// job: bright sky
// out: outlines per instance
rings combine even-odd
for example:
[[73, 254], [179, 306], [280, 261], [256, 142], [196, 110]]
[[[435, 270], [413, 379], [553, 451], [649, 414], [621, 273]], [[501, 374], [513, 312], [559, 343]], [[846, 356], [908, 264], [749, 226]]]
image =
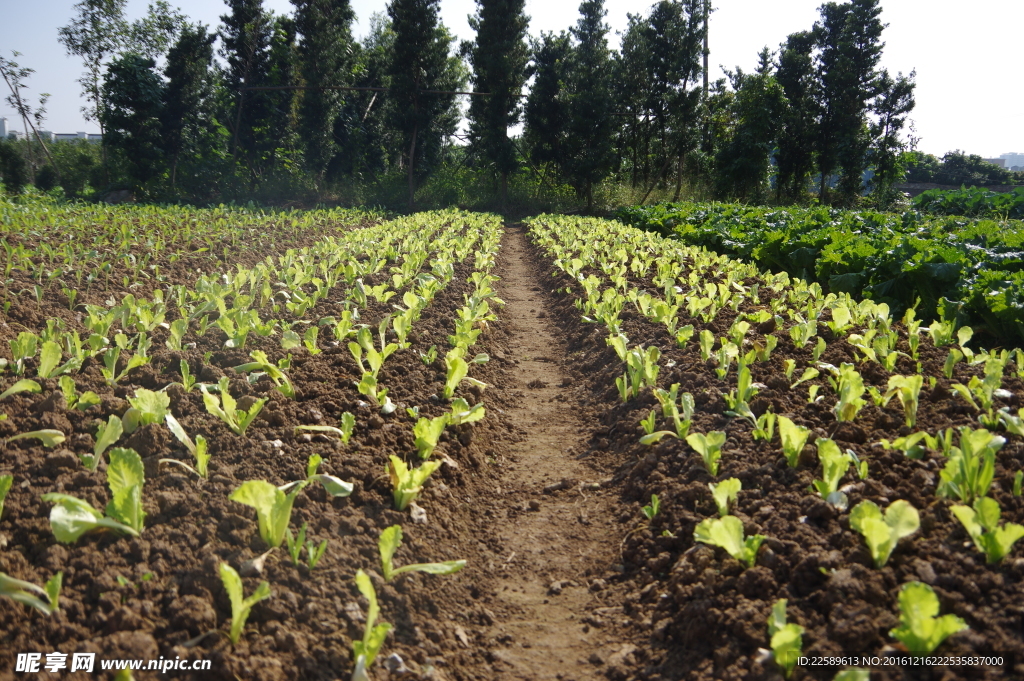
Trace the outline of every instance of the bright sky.
[[[1023, 46], [1020, 29], [1024, 24], [1024, 3], [1019, 0], [974, 0], [969, 7], [946, 0], [882, 0], [885, 48], [882, 64], [892, 72], [917, 70], [917, 107], [913, 115], [920, 150], [939, 155], [956, 148], [990, 158], [1006, 152], [1024, 152], [1024, 90], [1019, 84], [1018, 67]], [[0, 22], [0, 52], [9, 59], [13, 49], [24, 54], [17, 61], [36, 70], [29, 83], [32, 93], [51, 92], [46, 127], [56, 132], [99, 131], [95, 123], [85, 123], [78, 110], [82, 104], [76, 79], [83, 69], [78, 59], [68, 57], [56, 40], [57, 28], [69, 21], [75, 0], [36, 0], [32, 2], [4, 2]], [[821, 0], [717, 0], [710, 31], [712, 78], [721, 77], [720, 65], [753, 70], [758, 50], [766, 45], [775, 50], [789, 33], [810, 28], [817, 17]], [[563, 30], [574, 24], [579, 13], [577, 0], [526, 0], [531, 33]], [[475, 10], [475, 0], [441, 0], [442, 21], [461, 39], [473, 39], [465, 18]], [[611, 45], [618, 47], [617, 31], [625, 30], [627, 12], [647, 13], [646, 0], [606, 0], [607, 22], [612, 28]], [[227, 7], [216, 0], [170, 0], [193, 20], [216, 26]], [[387, 0], [352, 0], [357, 17], [356, 37], [364, 36], [371, 13], [384, 11]], [[22, 129], [10, 106], [0, 100], [0, 116], [7, 116], [9, 128]], [[288, 0], [264, 0], [265, 6], [281, 14], [292, 10]], [[129, 15], [136, 18], [145, 12], [146, 0], [129, 0]]]

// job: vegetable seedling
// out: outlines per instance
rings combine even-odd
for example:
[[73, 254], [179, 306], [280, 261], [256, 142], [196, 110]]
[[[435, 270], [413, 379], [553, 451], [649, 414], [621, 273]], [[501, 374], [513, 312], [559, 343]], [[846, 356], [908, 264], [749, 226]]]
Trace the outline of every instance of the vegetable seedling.
[[[291, 399], [295, 399], [295, 389], [287, 375], [276, 365], [271, 362], [265, 352], [257, 350], [250, 353], [252, 362], [234, 367], [236, 373], [260, 372], [270, 378], [275, 385], [275, 389], [285, 396]], [[311, 327], [314, 332], [317, 327]]]
[[688, 435], [685, 440], [691, 447], [701, 455], [706, 468], [711, 475], [717, 476], [721, 454], [721, 448], [724, 444], [726, 440], [726, 433], [722, 431], [711, 431], [706, 435], [698, 433]]
[[248, 427], [260, 412], [268, 398], [261, 398], [257, 400], [246, 410], [238, 409], [236, 401], [230, 394], [228, 388], [228, 378], [222, 376], [218, 383], [220, 396], [213, 395], [208, 392], [205, 386], [200, 386], [207, 411], [221, 420], [237, 435], [242, 436]]
[[952, 449], [946, 464], [940, 474], [940, 482], [936, 491], [938, 495], [946, 497], [955, 497], [966, 503], [973, 503], [974, 499], [986, 496], [994, 477], [995, 454], [1006, 442], [1005, 438], [995, 435], [984, 429], [973, 430], [965, 427], [961, 428], [960, 447]]
[[765, 537], [764, 535], [754, 535], [744, 538], [744, 531], [742, 522], [734, 516], [728, 515], [718, 519], [708, 518], [699, 523], [694, 532], [695, 541], [719, 547], [725, 549], [729, 555], [751, 567], [755, 564], [758, 552]]
[[768, 620], [768, 631], [773, 658], [782, 670], [784, 678], [789, 678], [798, 661], [802, 647], [802, 635], [805, 631], [803, 627], [794, 623], [787, 623], [786, 610], [788, 599], [779, 599], [773, 606], [771, 614]]
[[313, 482], [319, 482], [332, 497], [345, 497], [352, 493], [353, 485], [333, 476], [315, 473], [322, 458], [314, 453], [309, 460], [306, 479], [293, 482], [277, 487], [268, 482], [261, 480], [245, 481], [228, 498], [256, 509], [260, 536], [268, 546], [274, 548], [279, 547], [285, 538], [294, 501], [298, 494], [307, 486]]
[[717, 484], [713, 483], [708, 483], [720, 517], [724, 517], [728, 515], [732, 506], [734, 506], [738, 498], [738, 492], [742, 489], [742, 484], [740, 480], [736, 478], [729, 478]]
[[803, 450], [811, 433], [809, 428], [796, 425], [793, 421], [784, 416], [778, 416], [777, 421], [783, 453], [789, 466], [793, 469], [797, 467]]
[[379, 616], [379, 607], [374, 587], [369, 577], [363, 570], [358, 569], [355, 578], [358, 590], [367, 599], [369, 606], [362, 640], [352, 642], [354, 665], [351, 681], [371, 681], [367, 671], [372, 665], [392, 627], [387, 623], [376, 624]]
[[903, 586], [899, 595], [900, 619], [900, 626], [891, 630], [890, 635], [903, 643], [911, 653], [928, 655], [950, 636], [969, 627], [960, 617], [950, 614], [938, 616], [940, 608], [939, 601], [932, 588], [926, 584], [915, 581]]
[[356, 422], [355, 416], [349, 412], [344, 412], [341, 417], [340, 422], [341, 439], [343, 444], [347, 445], [348, 444], [353, 433]]
[[447, 562], [410, 564], [395, 569], [392, 558], [402, 543], [403, 535], [400, 525], [394, 525], [385, 529], [380, 535], [378, 545], [384, 579], [389, 582], [399, 575], [411, 572], [421, 572], [437, 575], [448, 575], [460, 571], [466, 564], [465, 560], [448, 561]]
[[168, 427], [172, 433], [189, 451], [197, 459], [195, 468], [179, 460], [166, 458], [160, 459], [160, 463], [168, 463], [180, 466], [205, 479], [208, 475], [208, 465], [210, 458], [207, 441], [203, 435], [197, 435], [194, 443], [182, 426], [172, 414], [168, 413], [165, 418]]
[[657, 494], [652, 494], [650, 504], [646, 505], [641, 508], [642, 513], [646, 517], [648, 521], [652, 520], [658, 513], [660, 509], [660, 500]]
[[896, 546], [899, 540], [916, 532], [920, 525], [918, 511], [909, 503], [904, 500], [897, 500], [891, 503], [883, 515], [879, 507], [872, 501], [864, 500], [852, 509], [849, 519], [850, 527], [863, 535], [872, 555], [876, 568], [884, 567]]
[[67, 439], [61, 431], [53, 429], [42, 429], [44, 430], [31, 431], [15, 435], [6, 439], [7, 443], [24, 439], [39, 439], [44, 447], [51, 448], [62, 443]]
[[838, 508], [846, 508], [846, 495], [838, 491], [839, 484], [852, 463], [852, 457], [848, 454], [841, 451], [839, 447], [833, 440], [825, 438], [817, 438], [816, 443], [818, 451], [818, 457], [822, 467], [822, 479], [812, 481], [812, 489], [816, 490], [824, 500]]
[[63, 572], [58, 572], [41, 587], [29, 582], [11, 578], [6, 573], [0, 572], [0, 596], [6, 596], [17, 602], [35, 609], [44, 615], [49, 616], [59, 610], [59, 598], [63, 580]]
[[1024, 537], [1024, 526], [1014, 523], [1007, 523], [999, 527], [1001, 512], [998, 502], [988, 497], [982, 497], [975, 500], [973, 509], [963, 505], [954, 505], [951, 510], [967, 531], [977, 548], [985, 554], [989, 565], [998, 562], [1007, 555], [1017, 541]]
[[156, 392], [141, 388], [136, 390], [133, 397], [127, 399], [131, 406], [125, 413], [122, 423], [122, 427], [125, 434], [131, 434], [139, 427], [164, 421], [166, 415], [170, 413], [170, 396], [165, 392]]
[[117, 415], [111, 415], [106, 423], [101, 425], [97, 433], [92, 455], [85, 455], [81, 456], [83, 463], [88, 470], [92, 471], [96, 471], [104, 452], [120, 438], [123, 432], [122, 421]]
[[221, 562], [218, 569], [220, 577], [231, 603], [232, 617], [229, 637], [233, 645], [238, 645], [244, 626], [253, 606], [271, 595], [269, 583], [263, 580], [250, 597], [244, 597], [242, 580], [237, 572], [226, 563]]
[[421, 459], [428, 459], [436, 448], [439, 438], [450, 421], [450, 414], [443, 414], [438, 417], [432, 418], [420, 417], [414, 426], [413, 432], [418, 453]]
[[6, 390], [0, 393], [0, 401], [12, 395], [22, 392], [38, 393], [41, 392], [41, 388], [40, 384], [33, 380], [29, 379], [21, 379], [13, 384]]
[[72, 543], [88, 532], [107, 529], [137, 537], [142, 532], [146, 515], [142, 507], [141, 499], [144, 482], [144, 468], [140, 456], [133, 449], [115, 448], [110, 450], [110, 462], [107, 469], [108, 484], [112, 497], [105, 509], [106, 516], [88, 503], [68, 494], [50, 493], [42, 495], [43, 500], [54, 504], [50, 514], [50, 524], [55, 537], [60, 543]]
[[389, 476], [393, 490], [393, 499], [397, 510], [404, 511], [422, 490], [426, 479], [443, 464], [439, 461], [426, 461], [417, 468], [411, 470], [404, 461], [395, 455], [391, 455], [389, 462], [385, 469], [385, 473]]
[[297, 567], [299, 564], [299, 557], [302, 549], [305, 548], [307, 555], [307, 564], [310, 570], [314, 569], [325, 552], [328, 544], [328, 540], [323, 539], [318, 546], [312, 539], [306, 540], [308, 523], [303, 523], [300, 529], [297, 538], [293, 536], [290, 529], [286, 530], [285, 539], [288, 553], [292, 560], [293, 565]]
[[13, 482], [13, 475], [4, 475], [0, 477], [0, 519], [2, 519], [4, 504], [7, 494], [8, 494]]

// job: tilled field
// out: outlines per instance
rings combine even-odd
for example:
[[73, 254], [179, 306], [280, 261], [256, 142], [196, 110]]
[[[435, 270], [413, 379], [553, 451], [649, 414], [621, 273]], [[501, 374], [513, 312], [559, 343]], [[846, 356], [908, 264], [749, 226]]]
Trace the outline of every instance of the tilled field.
[[[968, 625], [939, 644], [933, 655], [1002, 657], [1002, 664], [884, 668], [848, 678], [999, 679], [1024, 674], [1024, 560], [1020, 543], [989, 564], [951, 510], [960, 499], [935, 495], [948, 461], [936, 440], [884, 450], [877, 442], [948, 429], [954, 446], [962, 428], [979, 429], [978, 413], [954, 386], [985, 378], [986, 363], [960, 360], [945, 377], [951, 346], [936, 347], [922, 328], [918, 347], [899, 325], [890, 370], [851, 343], [858, 324], [834, 333], [826, 324], [839, 301], [830, 300], [807, 343], [796, 343], [784, 310], [795, 298], [780, 280], [728, 275], [742, 299], [712, 315], [679, 306], [675, 326], [692, 325], [687, 343], [637, 296], [662, 291], [667, 270], [629, 266], [656, 238], [646, 234], [621, 253], [603, 250], [601, 231], [578, 262], [550, 254], [535, 225], [506, 227], [498, 249], [495, 218], [447, 213], [407, 218], [380, 229], [357, 217], [315, 219], [319, 239], [307, 239], [283, 224], [297, 250], [284, 255], [255, 247], [238, 269], [223, 252], [193, 278], [173, 251], [148, 261], [165, 279], [132, 281], [129, 268], [108, 282], [94, 281], [81, 299], [23, 293], [46, 278], [46, 257], [11, 272], [0, 334], [8, 363], [0, 391], [28, 378], [40, 386], [0, 400], [0, 474], [13, 476], [0, 519], [0, 573], [38, 585], [63, 572], [59, 608], [50, 616], [0, 597], [0, 679], [17, 678], [18, 654], [93, 652], [101, 659], [209, 661], [209, 671], [170, 670], [170, 677], [194, 679], [353, 679], [353, 645], [367, 640], [369, 602], [353, 580], [359, 569], [368, 575], [390, 631], [368, 673], [371, 679], [625, 681], [782, 678], [768, 626], [780, 598], [788, 623], [800, 626], [803, 656], [905, 655], [907, 648], [888, 633], [900, 625], [899, 593], [911, 581], [928, 585], [938, 597], [939, 611]], [[58, 542], [51, 527], [52, 493], [75, 496], [101, 511], [111, 499], [107, 477], [116, 448], [137, 452], [144, 475], [141, 533], [92, 532], [72, 542]], [[284, 544], [270, 551], [255, 510], [229, 498], [244, 482], [261, 480], [279, 486], [302, 481], [287, 527], [328, 548], [312, 570], [304, 548], [295, 566]], [[116, 437], [94, 471], [86, 465], [112, 419], [129, 421], [141, 390], [166, 395], [172, 417], [193, 440], [206, 439], [211, 457], [206, 478], [165, 460], [197, 465], [188, 448], [161, 419]], [[919, 527], [900, 539], [882, 568], [851, 523], [851, 510], [867, 499], [884, 509], [901, 499], [919, 512]], [[718, 512], [709, 485], [732, 478], [742, 487], [727, 510], [747, 535], [765, 535], [747, 564], [694, 536]], [[1024, 466], [1021, 436], [1003, 430], [986, 495], [1001, 507], [1001, 524], [1024, 522], [1013, 476]], [[724, 433], [720, 465], [714, 476], [692, 445], [672, 434], [642, 445], [647, 431], [674, 430], [664, 401], [675, 383], [674, 395], [692, 397], [689, 434]], [[75, 350], [66, 333], [103, 336], [108, 343], [66, 373], [39, 352], [16, 362], [25, 330], [60, 340], [62, 362]], [[405, 534], [394, 565], [465, 560], [466, 567], [448, 576], [413, 572], [385, 581], [378, 542], [384, 530], [396, 524]], [[837, 422], [829, 371], [846, 363], [880, 398], [865, 393], [853, 419]], [[236, 615], [221, 576], [222, 564], [241, 572], [245, 596], [266, 580], [271, 596], [254, 604], [237, 644], [227, 638]], [[106, 334], [95, 333], [97, 307], [116, 308], [126, 293], [151, 300], [162, 290], [167, 303], [163, 324], [118, 313]], [[396, 511], [393, 458], [439, 463], [411, 508]], [[823, 475], [820, 437], [867, 464], [865, 477], [852, 465], [837, 479], [843, 500], [808, 488]], [[223, 379], [242, 412], [267, 400], [241, 435], [211, 413], [207, 394]], [[788, 418], [810, 438], [790, 466], [780, 446], [780, 427], [767, 439], [751, 435], [766, 413]], [[882, 401], [891, 375], [934, 377], [921, 390], [913, 428], [896, 396]], [[1024, 386], [1006, 359], [998, 391], [988, 390], [993, 414], [1015, 415]], [[658, 348], [653, 381], [630, 395], [626, 350]], [[724, 280], [681, 258], [678, 295]], [[737, 355], [727, 358], [729, 337], [761, 357], [744, 363], [750, 379], [739, 398]], [[830, 679], [850, 664], [797, 665], [790, 678]], [[432, 452], [421, 460], [428, 422], [447, 414], [467, 422], [443, 421]], [[59, 431], [60, 442], [9, 438], [31, 431]], [[319, 482], [324, 474], [352, 486], [347, 495]], [[40, 678], [94, 678], [63, 669]], [[484, 403], [483, 419], [457, 410]], [[455, 357], [463, 357], [469, 380], [459, 379]], [[341, 436], [347, 413], [355, 417], [350, 436]], [[736, 336], [737, 315], [749, 317], [748, 328]], [[154, 671], [137, 671], [134, 678], [164, 678]], [[387, 355], [375, 369], [370, 348]], [[91, 390], [98, 403], [76, 405]], [[793, 387], [806, 368], [818, 373]]]

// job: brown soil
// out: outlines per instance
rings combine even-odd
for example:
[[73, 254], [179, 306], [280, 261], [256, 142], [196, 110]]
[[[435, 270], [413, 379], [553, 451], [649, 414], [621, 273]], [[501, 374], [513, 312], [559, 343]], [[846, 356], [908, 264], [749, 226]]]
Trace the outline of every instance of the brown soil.
[[[416, 324], [412, 348], [390, 358], [380, 374], [399, 410], [381, 419], [352, 387], [359, 373], [346, 348], [329, 347], [315, 357], [296, 350], [290, 376], [298, 392], [295, 400], [285, 399], [267, 382], [232, 381], [232, 393], [271, 399], [260, 416], [241, 438], [205, 412], [200, 393], [171, 388], [173, 411], [189, 434], [202, 433], [211, 443], [210, 479], [204, 481], [157, 462], [158, 458], [191, 458], [163, 427], [147, 426], [120, 444], [136, 448], [147, 462], [145, 531], [138, 540], [99, 533], [65, 547], [53, 539], [43, 493], [64, 491], [102, 508], [108, 500], [104, 463], [96, 474], [83, 469], [78, 456], [91, 451], [96, 419], [125, 411], [125, 398], [138, 386], [157, 390], [178, 379], [178, 361], [185, 358], [200, 380], [213, 381], [260, 347], [275, 361], [284, 354], [273, 339], [252, 338], [245, 350], [222, 350], [213, 333], [188, 352], [170, 352], [155, 332], [152, 361], [111, 389], [93, 365], [74, 375], [78, 391], [94, 390], [104, 402], [84, 412], [66, 409], [55, 380], [40, 380], [44, 392], [5, 398], [0, 437], [41, 428], [57, 428], [69, 436], [63, 446], [47, 451], [35, 439], [6, 444], [0, 457], [0, 472], [16, 476], [0, 522], [0, 571], [40, 585], [58, 570], [65, 572], [60, 612], [49, 618], [0, 597], [0, 680], [12, 679], [17, 653], [94, 652], [101, 658], [175, 658], [212, 660], [210, 672], [169, 672], [168, 677], [192, 679], [334, 679], [349, 675], [351, 642], [361, 637], [365, 607], [351, 579], [358, 567], [370, 572], [376, 584], [384, 620], [395, 626], [373, 671], [375, 679], [593, 679], [609, 668], [622, 675], [632, 660], [621, 618], [619, 536], [609, 525], [614, 517], [612, 492], [593, 484], [608, 477], [575, 457], [586, 454], [587, 415], [569, 393], [561, 367], [566, 355], [521, 233], [510, 229], [500, 261], [501, 295], [510, 303], [475, 347], [493, 358], [470, 373], [490, 385], [481, 395], [489, 411], [484, 421], [443, 434], [439, 450], [452, 461], [435, 474], [418, 502], [428, 513], [423, 525], [394, 510], [384, 467], [390, 453], [416, 461], [407, 406], [419, 405], [421, 415], [436, 416], [448, 409], [436, 399], [445, 379], [442, 360], [426, 366], [418, 357], [436, 344], [442, 355], [473, 264], [465, 263]], [[237, 568], [265, 551], [252, 510], [226, 498], [244, 480], [263, 479], [278, 485], [300, 478], [312, 453], [323, 455], [322, 471], [356, 483], [351, 498], [331, 500], [317, 485], [297, 498], [290, 526], [307, 522], [313, 540], [329, 539], [329, 550], [315, 570], [293, 566], [283, 549], [270, 552], [262, 574], [243, 579], [247, 595], [265, 578], [273, 596], [255, 606], [237, 647], [212, 630], [226, 631], [232, 612], [216, 570], [222, 560]], [[378, 576], [377, 534], [399, 522], [406, 536], [396, 564], [466, 558], [468, 567], [454, 576], [405, 575], [386, 585]], [[347, 447], [328, 437], [294, 435], [298, 424], [334, 425], [345, 410], [357, 415], [356, 433]], [[18, 300], [8, 314], [6, 337], [59, 305]], [[373, 325], [388, 307], [382, 304], [364, 312], [362, 320]], [[43, 674], [39, 678], [95, 678], [82, 674]], [[335, 313], [328, 302], [312, 315]], [[141, 671], [134, 678], [156, 679], [156, 673]]]

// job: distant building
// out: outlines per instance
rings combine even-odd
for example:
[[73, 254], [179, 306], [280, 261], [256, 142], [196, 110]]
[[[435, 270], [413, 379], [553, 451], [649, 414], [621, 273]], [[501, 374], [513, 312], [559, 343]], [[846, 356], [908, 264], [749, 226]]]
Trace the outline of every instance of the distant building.
[[[74, 133], [56, 133], [46, 130], [37, 131], [44, 142], [69, 141], [80, 139], [95, 143], [99, 143], [102, 139], [102, 134], [92, 134], [82, 131]], [[10, 129], [7, 117], [0, 117], [0, 139], [6, 139], [10, 137], [16, 139], [24, 139], [24, 135], [21, 131]]]
[[1001, 153], [1000, 158], [1005, 160], [1006, 166], [1008, 169], [1016, 171], [1024, 170], [1024, 153], [1014, 152], [1002, 154]]
[[997, 166], [1001, 168], [1007, 168], [1007, 163], [1005, 158], [984, 158], [983, 161]]

